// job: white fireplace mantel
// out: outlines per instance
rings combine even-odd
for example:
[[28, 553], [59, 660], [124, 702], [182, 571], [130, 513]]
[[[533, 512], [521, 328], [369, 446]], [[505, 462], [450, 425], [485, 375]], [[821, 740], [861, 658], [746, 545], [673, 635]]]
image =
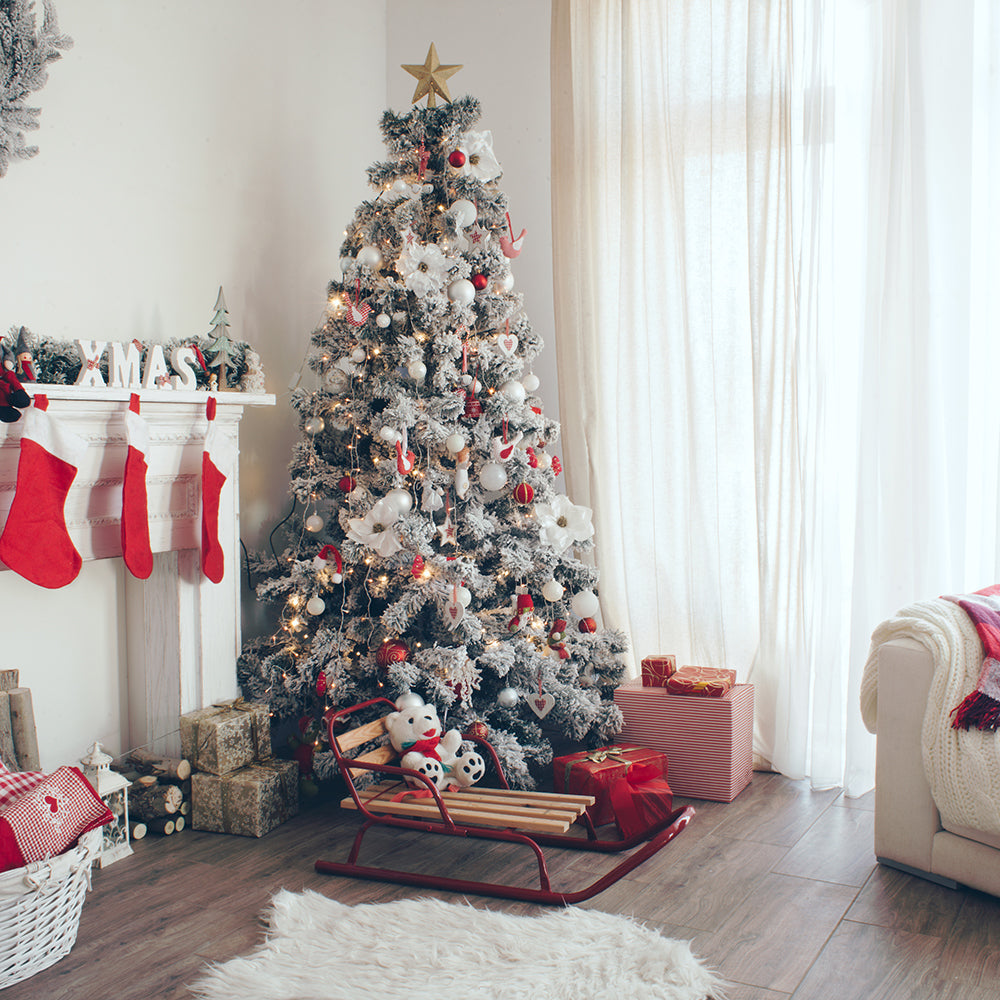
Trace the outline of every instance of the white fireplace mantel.
[[[179, 753], [178, 715], [237, 694], [235, 663], [240, 647], [239, 426], [245, 407], [274, 405], [274, 395], [218, 391], [216, 427], [236, 445], [220, 499], [219, 537], [226, 556], [223, 581], [214, 585], [201, 572], [201, 466], [209, 393], [162, 390], [140, 390], [141, 414], [150, 428], [147, 482], [150, 536], [154, 559], [152, 575], [143, 582], [124, 570], [124, 642], [127, 665], [127, 741], [129, 746], [148, 746], [163, 753]], [[49, 397], [49, 414], [68, 425], [89, 444], [65, 504], [67, 530], [84, 561], [119, 558], [122, 481], [127, 450], [124, 422], [131, 390], [26, 384], [29, 394], [43, 393]], [[4, 522], [14, 496], [22, 422], [0, 425], [0, 517]], [[24, 580], [24, 599], [42, 589]], [[13, 575], [1, 562], [0, 571]]]

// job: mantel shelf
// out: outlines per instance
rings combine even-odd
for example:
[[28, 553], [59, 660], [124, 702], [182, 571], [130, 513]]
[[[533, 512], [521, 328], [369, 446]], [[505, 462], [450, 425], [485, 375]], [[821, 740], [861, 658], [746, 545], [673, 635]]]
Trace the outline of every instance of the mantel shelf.
[[71, 385], [25, 382], [24, 387], [29, 395], [42, 394], [53, 400], [113, 402], [129, 402], [132, 394], [137, 392], [141, 403], [191, 404], [204, 403], [212, 395], [220, 406], [267, 406], [276, 404], [275, 394], [256, 394], [233, 391], [185, 391], [166, 389], [132, 389], [125, 387], [82, 387]]

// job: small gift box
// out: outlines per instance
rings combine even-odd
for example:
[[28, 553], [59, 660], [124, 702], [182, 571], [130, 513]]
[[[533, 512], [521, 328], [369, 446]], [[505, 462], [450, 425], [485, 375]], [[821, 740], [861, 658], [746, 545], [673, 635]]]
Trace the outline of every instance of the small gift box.
[[650, 687], [661, 687], [666, 685], [667, 681], [676, 671], [676, 655], [658, 655], [644, 658], [641, 662], [641, 673], [643, 686]]
[[180, 718], [180, 732], [183, 755], [195, 770], [220, 775], [238, 770], [258, 760], [271, 758], [270, 715], [268, 705], [247, 702], [240, 698], [188, 713]]
[[708, 697], [722, 697], [736, 684], [736, 671], [727, 669], [695, 666], [683, 666], [667, 679], [665, 687], [672, 694]]
[[192, 829], [254, 837], [261, 837], [299, 812], [299, 769], [296, 761], [274, 759], [261, 761], [225, 775], [217, 775], [198, 772], [192, 774]]
[[[557, 792], [591, 795], [597, 800], [587, 811], [594, 825], [599, 826], [616, 821], [616, 811], [612, 793], [615, 785], [624, 780], [633, 768], [641, 768], [637, 775], [641, 775], [642, 781], [636, 781], [635, 786], [657, 780], [663, 783], [655, 788], [661, 795], [670, 791], [667, 782], [668, 761], [665, 754], [651, 749], [626, 745], [616, 745], [593, 751], [583, 751], [554, 759], [554, 787]], [[649, 811], [648, 807], [640, 807], [629, 784], [626, 780], [617, 790], [619, 806], [624, 802], [628, 805], [626, 823], [634, 825], [636, 814], [644, 815]], [[651, 796], [655, 790], [650, 784], [646, 790]]]

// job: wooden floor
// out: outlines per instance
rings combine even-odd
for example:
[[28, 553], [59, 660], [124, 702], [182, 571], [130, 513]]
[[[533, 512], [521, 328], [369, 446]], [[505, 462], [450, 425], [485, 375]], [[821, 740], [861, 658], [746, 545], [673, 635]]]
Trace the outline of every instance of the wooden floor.
[[[694, 802], [699, 812], [691, 826], [657, 856], [584, 906], [633, 915], [669, 936], [691, 940], [694, 951], [731, 982], [731, 1000], [993, 1000], [1000, 995], [1000, 900], [970, 890], [953, 891], [877, 865], [873, 856], [873, 796], [854, 801], [772, 774], [756, 774], [752, 785], [731, 804]], [[186, 987], [209, 960], [221, 961], [248, 951], [262, 938], [258, 916], [274, 890], [312, 888], [346, 903], [387, 901], [416, 894], [454, 896], [314, 874], [313, 863], [319, 857], [343, 859], [358, 822], [357, 814], [323, 802], [259, 840], [193, 832], [138, 842], [135, 855], [94, 873], [94, 888], [84, 906], [76, 948], [54, 967], [2, 992], [3, 1000], [166, 1000], [189, 997]], [[523, 855], [507, 847], [462, 841], [448, 871], [461, 877], [493, 877], [499, 865], [508, 874], [524, 868]], [[417, 834], [382, 831], [370, 835], [364, 861], [395, 853], [394, 865], [431, 865], [441, 860]], [[555, 852], [562, 865], [552, 864], [553, 885], [572, 889], [611, 859], [581, 852]], [[470, 897], [474, 905], [525, 913], [539, 912], [533, 905]], [[502, 996], [502, 984], [482, 996]]]

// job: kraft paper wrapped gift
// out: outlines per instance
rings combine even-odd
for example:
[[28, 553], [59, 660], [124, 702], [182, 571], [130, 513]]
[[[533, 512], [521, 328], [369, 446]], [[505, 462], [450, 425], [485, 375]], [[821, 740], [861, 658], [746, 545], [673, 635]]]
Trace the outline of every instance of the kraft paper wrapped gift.
[[662, 751], [669, 759], [670, 783], [675, 795], [691, 798], [730, 802], [750, 783], [752, 776], [753, 685], [739, 683], [721, 697], [695, 697], [671, 694], [663, 687], [644, 687], [638, 678], [615, 689], [614, 700], [623, 713], [624, 723], [619, 738], [632, 744]]
[[667, 782], [668, 761], [663, 754], [651, 749], [621, 744], [592, 751], [582, 751], [553, 759], [554, 790], [558, 792], [574, 794], [593, 795], [597, 802], [586, 811], [596, 827], [616, 821], [612, 790], [615, 783], [624, 779], [631, 768], [642, 768], [644, 780], [659, 778], [668, 796], [671, 792]]
[[192, 829], [253, 837], [261, 837], [299, 812], [299, 768], [295, 761], [273, 759], [253, 764], [222, 776], [198, 772], [192, 773]]
[[643, 687], [662, 686], [666, 683], [668, 678], [676, 672], [676, 656], [662, 654], [644, 658], [641, 662], [641, 672]]
[[257, 760], [271, 758], [270, 713], [267, 705], [247, 702], [241, 698], [193, 711], [180, 718], [180, 732], [183, 756], [190, 762], [194, 770], [219, 775], [233, 772]]

